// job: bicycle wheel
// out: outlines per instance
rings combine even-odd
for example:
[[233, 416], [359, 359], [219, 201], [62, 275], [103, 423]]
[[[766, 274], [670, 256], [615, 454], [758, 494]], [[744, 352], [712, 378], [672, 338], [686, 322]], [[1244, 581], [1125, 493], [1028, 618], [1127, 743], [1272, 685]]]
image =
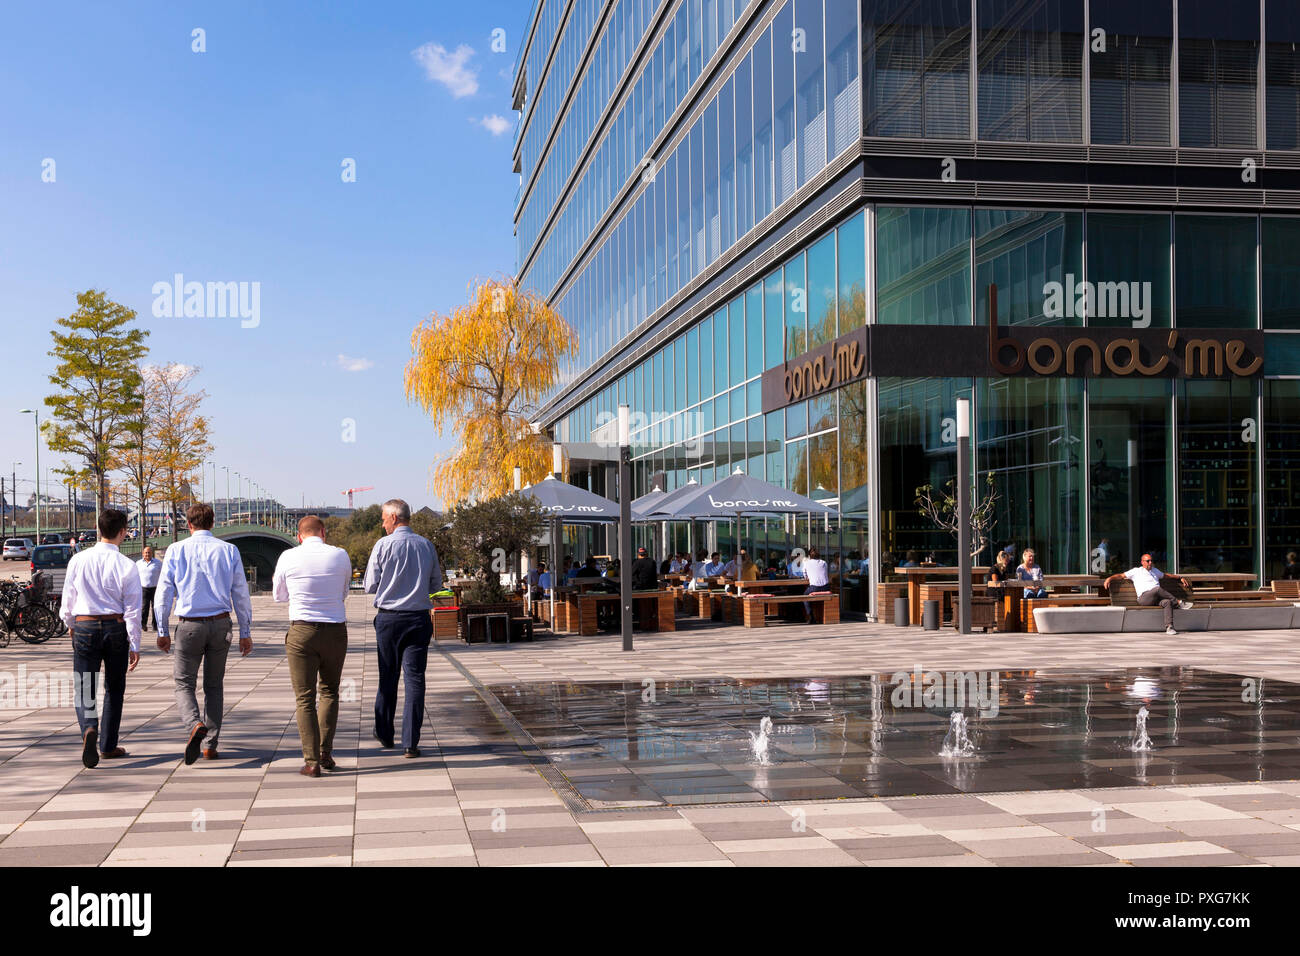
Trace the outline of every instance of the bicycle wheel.
[[47, 642], [56, 633], [58, 620], [47, 608], [41, 605], [29, 605], [18, 610], [16, 621], [18, 635], [25, 643], [36, 644]]

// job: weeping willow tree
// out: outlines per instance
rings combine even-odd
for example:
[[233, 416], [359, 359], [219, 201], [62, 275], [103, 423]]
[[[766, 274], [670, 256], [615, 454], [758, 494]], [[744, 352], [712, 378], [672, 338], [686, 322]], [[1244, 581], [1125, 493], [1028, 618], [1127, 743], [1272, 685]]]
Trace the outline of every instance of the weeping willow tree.
[[454, 451], [434, 463], [431, 489], [449, 505], [468, 500], [485, 500], [513, 490], [513, 469], [520, 466], [525, 484], [542, 479], [550, 470], [549, 440], [534, 432], [531, 423], [540, 401], [557, 382], [561, 360], [577, 354], [577, 335], [569, 324], [537, 295], [520, 291], [513, 281], [488, 279], [471, 284], [469, 301], [445, 315], [433, 314], [412, 331], [412, 357], [404, 373], [406, 397], [430, 415], [438, 436], [449, 432], [457, 442]]

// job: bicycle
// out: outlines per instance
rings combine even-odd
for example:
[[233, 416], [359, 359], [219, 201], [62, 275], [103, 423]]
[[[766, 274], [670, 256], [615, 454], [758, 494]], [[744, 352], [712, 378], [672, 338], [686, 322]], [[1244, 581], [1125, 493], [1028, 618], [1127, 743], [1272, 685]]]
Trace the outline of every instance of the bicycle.
[[0, 592], [0, 622], [3, 626], [3, 632], [0, 636], [0, 647], [7, 646], [15, 633], [26, 643], [39, 644], [47, 641], [57, 633], [59, 620], [44, 604], [35, 602], [30, 597], [29, 589], [24, 587], [4, 587]]

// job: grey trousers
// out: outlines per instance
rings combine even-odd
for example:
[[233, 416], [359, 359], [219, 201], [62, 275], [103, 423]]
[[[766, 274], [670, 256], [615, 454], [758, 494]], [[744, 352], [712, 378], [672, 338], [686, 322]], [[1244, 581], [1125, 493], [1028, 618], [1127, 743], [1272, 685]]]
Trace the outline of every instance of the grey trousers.
[[1173, 594], [1160, 587], [1143, 593], [1138, 599], [1139, 606], [1154, 606], [1158, 604], [1162, 607], [1165, 627], [1173, 627], [1173, 608], [1178, 599]]
[[[200, 622], [178, 621], [174, 635], [174, 677], [178, 712], [187, 738], [196, 723], [202, 723], [209, 729], [203, 744], [204, 749], [216, 749], [224, 705], [224, 681], [227, 659], [232, 639], [232, 622], [228, 616]], [[203, 669], [204, 708], [201, 714], [195, 692], [200, 664]]]

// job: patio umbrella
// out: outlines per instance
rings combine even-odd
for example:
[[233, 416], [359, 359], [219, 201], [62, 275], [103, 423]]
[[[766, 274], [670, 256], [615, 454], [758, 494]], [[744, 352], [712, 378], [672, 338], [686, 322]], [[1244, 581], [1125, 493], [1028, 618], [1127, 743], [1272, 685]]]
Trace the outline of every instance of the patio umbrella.
[[633, 516], [635, 520], [644, 512], [661, 501], [668, 493], [664, 491], [657, 484], [654, 489], [639, 498], [633, 500], [632, 505]]
[[666, 520], [679, 519], [706, 520], [736, 520], [736, 541], [740, 541], [740, 520], [744, 515], [761, 516], [810, 513], [827, 515], [836, 514], [835, 510], [810, 498], [768, 482], [748, 476], [738, 467], [733, 473], [673, 502], [662, 501], [652, 512]]
[[[658, 514], [662, 508], [687, 496], [692, 495], [702, 487], [694, 477], [686, 483], [670, 492], [661, 492], [656, 500], [654, 491], [633, 502], [633, 520], [642, 523], [664, 522], [670, 519]], [[693, 545], [688, 528], [688, 552]]]
[[548, 514], [552, 523], [552, 566], [551, 573], [552, 585], [550, 597], [552, 627], [554, 627], [554, 589], [560, 583], [558, 579], [560, 568], [559, 554], [561, 550], [559, 529], [562, 524], [616, 523], [619, 519], [619, 504], [548, 474], [546, 478], [515, 493], [534, 497]]

